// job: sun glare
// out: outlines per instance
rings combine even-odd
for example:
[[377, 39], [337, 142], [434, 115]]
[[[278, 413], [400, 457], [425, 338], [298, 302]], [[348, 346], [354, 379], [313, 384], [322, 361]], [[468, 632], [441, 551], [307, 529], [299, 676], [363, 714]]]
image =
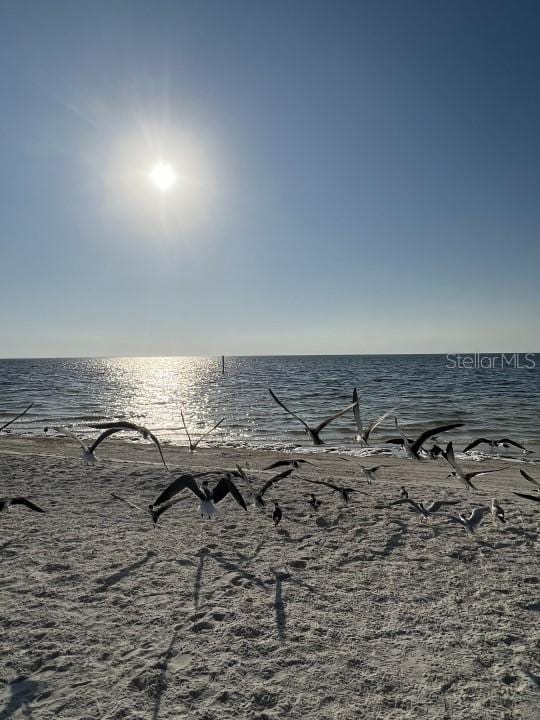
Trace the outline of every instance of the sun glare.
[[173, 168], [170, 164], [161, 161], [153, 165], [148, 174], [149, 179], [156, 188], [162, 192], [166, 192], [174, 186], [177, 180], [177, 176]]

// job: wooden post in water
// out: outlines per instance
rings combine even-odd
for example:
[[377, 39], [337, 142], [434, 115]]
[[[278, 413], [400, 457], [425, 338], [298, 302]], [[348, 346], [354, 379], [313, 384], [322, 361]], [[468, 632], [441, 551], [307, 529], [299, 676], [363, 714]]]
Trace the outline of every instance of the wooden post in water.
[[225, 374], [225, 357], [226, 356], [222, 355], [222, 374]]

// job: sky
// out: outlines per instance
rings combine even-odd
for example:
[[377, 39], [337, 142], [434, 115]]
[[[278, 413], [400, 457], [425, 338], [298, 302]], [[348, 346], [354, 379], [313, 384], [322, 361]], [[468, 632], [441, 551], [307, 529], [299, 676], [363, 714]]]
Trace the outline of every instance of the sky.
[[[93, 2], [0, 0], [0, 300], [0, 357], [303, 354], [539, 351], [540, 259], [540, 5], [537, 1], [385, 0], [97, 0]], [[160, 159], [174, 167], [178, 182], [167, 192], [159, 192], [147, 175]]]

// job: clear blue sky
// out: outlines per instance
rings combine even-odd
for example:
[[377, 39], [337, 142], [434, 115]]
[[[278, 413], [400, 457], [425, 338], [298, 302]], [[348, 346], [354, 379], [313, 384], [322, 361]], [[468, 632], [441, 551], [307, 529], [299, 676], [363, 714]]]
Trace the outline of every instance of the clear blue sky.
[[[540, 285], [540, 3], [521, 1], [257, 0], [97, 0], [93, 2], [0, 0], [0, 210], [0, 356], [333, 353], [503, 351], [538, 352]], [[159, 158], [172, 163], [180, 179], [166, 195], [152, 187], [145, 173]]]

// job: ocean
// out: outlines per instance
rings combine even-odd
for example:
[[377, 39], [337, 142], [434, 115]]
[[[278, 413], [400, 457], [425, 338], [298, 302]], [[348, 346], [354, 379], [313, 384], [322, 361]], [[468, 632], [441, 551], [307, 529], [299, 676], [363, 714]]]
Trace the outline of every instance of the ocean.
[[[434, 425], [464, 423], [450, 434], [457, 447], [476, 437], [511, 438], [538, 452], [540, 448], [540, 355], [465, 355], [382, 355], [226, 357], [224, 375], [221, 371], [221, 358], [191, 357], [23, 359], [0, 360], [0, 424], [34, 402], [28, 414], [8, 429], [14, 434], [43, 434], [44, 426], [64, 426], [86, 438], [97, 434], [88, 424], [107, 420], [126, 419], [148, 426], [166, 443], [186, 445], [186, 437], [179, 412], [182, 407], [190, 430], [196, 438], [224, 416], [224, 423], [208, 437], [204, 444], [248, 448], [289, 449], [312, 446], [300, 423], [277, 406], [268, 393], [270, 387], [288, 407], [313, 425], [352, 402], [353, 387], [358, 388], [362, 418], [366, 424], [399, 403], [395, 413], [408, 436]], [[317, 450], [359, 451], [352, 411], [332, 423], [321, 433], [326, 444]], [[396, 434], [393, 422], [389, 417], [371, 438], [373, 445], [384, 445], [384, 440]], [[496, 451], [521, 459], [522, 453]], [[487, 447], [478, 448], [489, 455]]]

